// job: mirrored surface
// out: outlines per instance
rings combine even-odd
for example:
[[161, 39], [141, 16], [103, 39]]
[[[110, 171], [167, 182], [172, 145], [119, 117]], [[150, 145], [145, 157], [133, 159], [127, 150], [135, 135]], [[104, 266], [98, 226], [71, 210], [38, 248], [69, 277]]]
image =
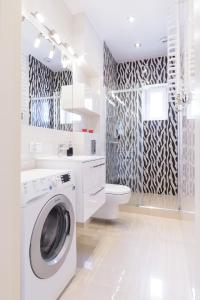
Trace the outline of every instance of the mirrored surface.
[[[71, 131], [73, 130], [73, 95], [72, 91], [73, 87], [73, 76], [69, 62], [55, 43], [43, 35], [26, 19], [22, 24], [22, 55], [21, 60], [22, 68], [22, 102], [21, 115], [22, 123], [27, 125], [52, 129]], [[63, 109], [60, 102], [62, 91], [67, 85], [68, 89], [68, 93], [66, 101], [68, 102], [68, 107], [71, 107], [70, 112]]]

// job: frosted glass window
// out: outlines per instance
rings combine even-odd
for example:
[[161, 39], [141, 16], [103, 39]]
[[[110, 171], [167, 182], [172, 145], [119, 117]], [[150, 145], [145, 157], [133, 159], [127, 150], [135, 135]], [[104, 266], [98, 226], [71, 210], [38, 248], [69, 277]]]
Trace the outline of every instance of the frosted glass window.
[[147, 121], [154, 120], [167, 120], [168, 118], [168, 106], [167, 87], [165, 86], [160, 86], [154, 87], [156, 86], [150, 87], [150, 86], [145, 89], [143, 99], [143, 119]]

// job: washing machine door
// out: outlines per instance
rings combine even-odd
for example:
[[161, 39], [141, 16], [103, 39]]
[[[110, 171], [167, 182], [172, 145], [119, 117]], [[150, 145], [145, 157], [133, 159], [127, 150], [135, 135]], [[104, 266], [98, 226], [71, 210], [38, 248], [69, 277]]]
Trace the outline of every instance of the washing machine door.
[[72, 243], [75, 227], [75, 217], [73, 208], [71, 203], [67, 197], [63, 195], [57, 195], [50, 199], [43, 208], [40, 213], [36, 221], [32, 234], [30, 246], [30, 261], [32, 269], [34, 273], [37, 277], [42, 279], [46, 279], [54, 275], [60, 268], [64, 262], [67, 255], [70, 249]]

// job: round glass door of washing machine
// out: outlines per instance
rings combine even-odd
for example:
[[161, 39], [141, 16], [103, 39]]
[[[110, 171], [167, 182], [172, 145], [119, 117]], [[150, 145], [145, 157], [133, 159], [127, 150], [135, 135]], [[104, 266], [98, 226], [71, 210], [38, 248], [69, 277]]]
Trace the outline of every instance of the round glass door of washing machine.
[[72, 205], [67, 197], [63, 195], [57, 195], [50, 199], [43, 208], [40, 213], [36, 221], [32, 234], [30, 246], [30, 261], [32, 269], [34, 273], [37, 277], [42, 279], [46, 279], [54, 275], [60, 268], [64, 262], [67, 255], [70, 249], [72, 242], [74, 232], [75, 228], [75, 216], [74, 211]]

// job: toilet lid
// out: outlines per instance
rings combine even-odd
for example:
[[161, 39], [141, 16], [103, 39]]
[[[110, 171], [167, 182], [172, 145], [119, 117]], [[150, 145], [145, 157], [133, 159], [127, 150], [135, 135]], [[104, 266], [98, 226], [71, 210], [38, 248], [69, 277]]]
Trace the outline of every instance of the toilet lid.
[[114, 194], [118, 195], [127, 194], [131, 192], [131, 189], [128, 187], [123, 185], [111, 184], [106, 184], [106, 188], [105, 190], [106, 194]]

